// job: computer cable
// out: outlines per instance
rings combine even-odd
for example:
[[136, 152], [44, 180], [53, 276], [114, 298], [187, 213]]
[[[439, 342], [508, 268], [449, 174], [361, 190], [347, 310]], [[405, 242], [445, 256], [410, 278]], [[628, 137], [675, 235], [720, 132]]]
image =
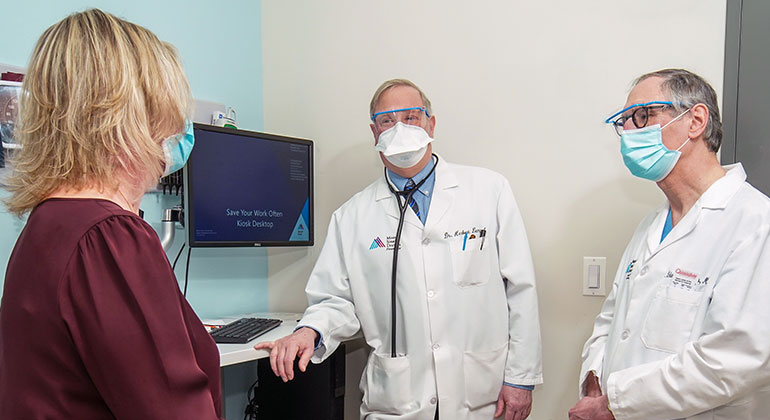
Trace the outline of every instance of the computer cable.
[[244, 411], [244, 420], [258, 420], [258, 405], [256, 402], [256, 388], [258, 385], [258, 378], [250, 387], [247, 394], [248, 401]]
[[177, 262], [180, 256], [186, 245], [187, 244], [183, 243], [177, 255], [174, 260], [173, 264], [172, 265], [172, 271], [174, 270]]
[[191, 247], [188, 247], [187, 250], [186, 266], [185, 273], [185, 278], [183, 290], [183, 294], [186, 298], [186, 296], [188, 281], [189, 268], [190, 256]]

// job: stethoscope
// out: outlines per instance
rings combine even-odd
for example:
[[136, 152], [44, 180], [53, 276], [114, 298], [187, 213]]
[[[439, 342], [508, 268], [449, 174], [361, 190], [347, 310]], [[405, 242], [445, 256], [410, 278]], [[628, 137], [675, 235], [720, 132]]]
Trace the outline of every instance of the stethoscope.
[[[393, 253], [391, 283], [391, 357], [397, 357], [396, 350], [396, 333], [397, 329], [396, 320], [396, 285], [398, 256], [400, 245], [400, 239], [405, 217], [406, 211], [413, 196], [433, 173], [438, 163], [439, 157], [435, 154], [431, 154], [435, 159], [433, 166], [428, 174], [418, 183], [412, 189], [402, 191], [396, 190], [389, 180], [386, 167], [385, 172], [385, 179], [389, 189], [396, 197], [397, 203], [400, 211], [399, 220], [394, 243]], [[400, 201], [403, 196], [404, 202]]]

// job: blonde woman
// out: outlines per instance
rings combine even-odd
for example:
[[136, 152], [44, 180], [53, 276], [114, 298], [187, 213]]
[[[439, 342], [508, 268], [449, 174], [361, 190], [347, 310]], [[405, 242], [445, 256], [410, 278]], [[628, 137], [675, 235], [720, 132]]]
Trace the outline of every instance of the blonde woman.
[[142, 194], [168, 169], [182, 165], [191, 144], [181, 141], [190, 109], [190, 89], [173, 46], [160, 41], [150, 31], [96, 9], [69, 16], [45, 30], [32, 53], [23, 87], [19, 132], [22, 148], [15, 158], [7, 209], [20, 216], [30, 215], [8, 262], [0, 312], [0, 419], [214, 419], [222, 416], [218, 349], [180, 291], [155, 231], [136, 214]]

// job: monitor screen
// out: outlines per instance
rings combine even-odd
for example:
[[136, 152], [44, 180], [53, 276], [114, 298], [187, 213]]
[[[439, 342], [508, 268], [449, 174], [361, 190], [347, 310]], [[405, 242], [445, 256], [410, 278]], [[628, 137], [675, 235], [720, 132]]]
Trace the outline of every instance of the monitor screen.
[[273, 246], [313, 246], [313, 141], [248, 131], [217, 127], [194, 123], [195, 144], [185, 169], [185, 201], [189, 247]]

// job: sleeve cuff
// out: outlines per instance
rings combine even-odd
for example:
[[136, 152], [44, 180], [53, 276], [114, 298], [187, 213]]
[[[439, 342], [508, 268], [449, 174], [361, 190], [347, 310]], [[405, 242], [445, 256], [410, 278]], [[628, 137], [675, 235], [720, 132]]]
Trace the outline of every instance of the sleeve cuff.
[[532, 391], [535, 387], [534, 385], [521, 385], [504, 382], [504, 385], [521, 389]]

